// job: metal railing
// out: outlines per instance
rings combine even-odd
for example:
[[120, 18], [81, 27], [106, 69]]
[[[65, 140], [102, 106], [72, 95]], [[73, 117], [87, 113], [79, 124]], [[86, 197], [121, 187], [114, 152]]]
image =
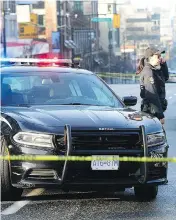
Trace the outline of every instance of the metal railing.
[[[140, 75], [136, 75], [135, 73], [103, 73], [97, 72], [96, 74], [109, 84], [117, 84], [121, 83], [126, 84], [131, 84], [138, 83], [139, 81]], [[167, 83], [176, 83], [176, 74], [169, 74], [169, 81], [168, 79]]]

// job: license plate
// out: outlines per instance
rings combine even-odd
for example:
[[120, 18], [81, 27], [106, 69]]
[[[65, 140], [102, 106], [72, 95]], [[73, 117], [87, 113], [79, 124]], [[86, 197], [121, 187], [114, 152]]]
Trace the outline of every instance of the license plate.
[[[119, 168], [119, 160], [105, 160], [105, 157], [113, 157], [118, 158], [118, 156], [104, 156], [103, 154], [103, 160], [92, 160], [91, 162], [91, 166], [92, 170], [118, 170]], [[102, 157], [102, 155], [100, 156], [95, 156], [98, 157]]]

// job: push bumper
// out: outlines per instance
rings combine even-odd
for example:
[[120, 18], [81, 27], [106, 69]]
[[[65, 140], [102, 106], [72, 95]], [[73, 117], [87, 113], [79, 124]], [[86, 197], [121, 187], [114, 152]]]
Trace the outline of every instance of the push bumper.
[[[12, 186], [20, 188], [36, 188], [40, 187], [49, 188], [64, 188], [80, 190], [82, 189], [91, 190], [96, 189], [100, 190], [101, 188], [112, 189], [126, 188], [143, 184], [159, 185], [165, 183], [167, 178], [167, 163], [127, 162], [120, 162], [120, 169], [117, 171], [92, 171], [91, 169], [90, 162], [83, 162], [75, 161], [77, 162], [67, 161], [60, 162], [54, 161], [46, 162], [36, 161], [38, 162], [16, 161], [12, 161], [11, 164], [11, 174]], [[167, 157], [167, 146], [165, 145], [149, 148], [147, 146], [147, 142], [146, 138], [145, 127], [141, 125], [140, 130], [143, 143], [143, 149], [136, 151], [119, 151], [113, 152], [114, 155], [125, 156], [155, 157], [158, 156]], [[75, 154], [72, 148], [72, 141], [71, 128], [68, 124], [65, 127], [65, 136], [67, 140], [66, 156], [76, 155]], [[42, 154], [51, 154], [51, 152], [46, 152], [46, 151]], [[31, 154], [35, 154], [34, 153], [31, 148]], [[88, 155], [93, 155], [90, 151]], [[52, 155], [55, 155], [54, 151]], [[103, 151], [102, 154], [106, 154]]]

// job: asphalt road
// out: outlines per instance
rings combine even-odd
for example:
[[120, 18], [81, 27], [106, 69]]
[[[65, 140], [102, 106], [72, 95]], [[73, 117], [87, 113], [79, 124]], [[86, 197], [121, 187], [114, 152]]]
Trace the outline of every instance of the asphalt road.
[[[63, 193], [56, 191], [46, 191], [42, 189], [39, 189], [31, 191], [26, 191], [22, 200], [18, 202], [2, 202], [1, 206], [2, 214], [2, 220], [27, 220], [31, 219], [36, 220], [50, 219], [55, 220], [68, 220], [73, 219], [86, 220], [90, 219], [103, 220], [128, 219], [146, 219], [154, 220], [158, 219], [163, 220], [176, 220], [176, 164], [170, 163], [168, 177], [169, 181], [168, 185], [160, 186], [159, 190], [159, 194], [156, 200], [151, 202], [144, 202], [142, 203], [135, 200], [133, 189], [127, 190], [124, 195], [119, 193], [110, 194], [84, 193]], [[176, 143], [175, 139], [176, 135], [176, 84], [167, 84], [167, 95], [169, 102], [169, 106], [166, 115], [166, 122], [165, 126], [170, 147], [169, 152], [169, 156], [176, 156]], [[139, 92], [139, 86], [132, 84], [128, 85], [122, 84], [124, 85], [112, 85], [113, 90], [118, 93], [120, 97], [127, 95], [134, 95], [138, 96]], [[136, 107], [138, 109], [140, 104], [140, 100]]]

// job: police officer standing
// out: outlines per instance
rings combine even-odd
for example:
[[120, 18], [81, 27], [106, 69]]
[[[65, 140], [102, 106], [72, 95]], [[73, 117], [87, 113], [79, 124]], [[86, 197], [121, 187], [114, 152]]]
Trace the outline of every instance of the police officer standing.
[[166, 110], [167, 106], [167, 102], [165, 98], [166, 94], [165, 93], [165, 80], [163, 80], [163, 72], [161, 68], [160, 61], [161, 53], [164, 53], [164, 51], [162, 52], [155, 48], [147, 48], [145, 52], [145, 64], [140, 74], [140, 87], [141, 91], [140, 95], [142, 99], [141, 110], [142, 111], [153, 115], [159, 119], [162, 124], [164, 124], [164, 111]]

